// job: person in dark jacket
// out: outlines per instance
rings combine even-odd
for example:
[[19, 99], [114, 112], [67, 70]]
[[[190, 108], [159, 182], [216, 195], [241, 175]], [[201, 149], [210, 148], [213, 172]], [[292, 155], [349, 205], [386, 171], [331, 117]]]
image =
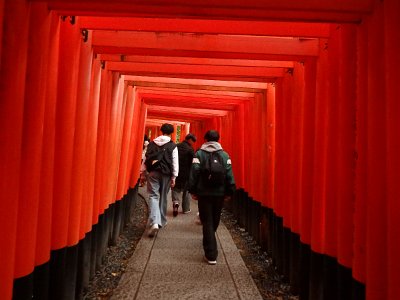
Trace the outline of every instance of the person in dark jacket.
[[190, 196], [188, 192], [188, 187], [189, 177], [192, 161], [194, 156], [194, 152], [193, 145], [196, 141], [196, 136], [190, 133], [186, 135], [184, 142], [177, 144], [179, 160], [179, 174], [176, 180], [175, 186], [172, 189], [173, 215], [175, 217], [177, 216], [180, 204], [180, 197], [182, 192], [182, 212], [185, 214], [191, 212], [190, 205]]
[[[220, 137], [218, 131], [210, 130], [205, 135], [204, 139], [206, 141], [196, 153], [193, 159], [189, 182], [189, 191], [192, 195], [193, 199], [198, 200], [198, 206], [200, 215], [200, 219], [203, 227], [203, 247], [205, 254], [205, 258], [208, 263], [212, 265], [216, 264], [216, 260], [218, 255], [217, 245], [215, 233], [219, 225], [222, 208], [223, 208], [224, 200], [228, 200], [235, 191], [235, 183], [232, 169], [231, 160], [227, 152], [223, 151], [222, 147], [218, 142]], [[210, 186], [207, 181], [207, 176], [203, 176], [207, 164], [210, 160], [210, 155], [213, 161], [219, 160], [225, 170], [224, 175], [220, 184]]]

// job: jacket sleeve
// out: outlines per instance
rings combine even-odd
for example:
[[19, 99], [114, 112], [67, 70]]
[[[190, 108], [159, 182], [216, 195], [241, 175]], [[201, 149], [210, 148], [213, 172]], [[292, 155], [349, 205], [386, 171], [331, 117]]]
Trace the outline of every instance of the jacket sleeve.
[[228, 154], [227, 155], [226, 168], [225, 195], [233, 195], [234, 191], [235, 193], [236, 187], [232, 169], [232, 165], [231, 160]]
[[189, 179], [189, 187], [188, 189], [190, 194], [197, 194], [197, 187], [199, 178], [200, 170], [200, 155], [199, 151], [195, 153], [195, 154], [192, 161], [190, 174]]

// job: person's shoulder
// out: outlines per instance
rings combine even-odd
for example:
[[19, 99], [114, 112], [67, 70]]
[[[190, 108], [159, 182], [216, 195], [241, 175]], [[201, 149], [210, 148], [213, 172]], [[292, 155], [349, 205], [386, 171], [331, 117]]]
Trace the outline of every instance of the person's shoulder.
[[177, 144], [171, 140], [165, 144], [165, 148], [166, 147], [173, 150], [174, 149], [177, 147]]
[[226, 159], [229, 159], [230, 157], [228, 153], [229, 152], [224, 151], [226, 150], [221, 150], [220, 152], [222, 156]]

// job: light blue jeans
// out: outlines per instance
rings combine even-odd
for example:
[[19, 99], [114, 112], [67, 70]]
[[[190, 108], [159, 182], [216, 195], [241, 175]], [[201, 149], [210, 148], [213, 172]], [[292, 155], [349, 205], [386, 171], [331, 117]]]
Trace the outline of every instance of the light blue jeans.
[[149, 209], [149, 218], [148, 222], [151, 227], [153, 224], [157, 224], [160, 226], [165, 226], [167, 222], [166, 213], [167, 215], [167, 197], [170, 187], [171, 180], [169, 175], [165, 175], [157, 171], [153, 171], [149, 173], [147, 180], [147, 189], [149, 197], [148, 201]]

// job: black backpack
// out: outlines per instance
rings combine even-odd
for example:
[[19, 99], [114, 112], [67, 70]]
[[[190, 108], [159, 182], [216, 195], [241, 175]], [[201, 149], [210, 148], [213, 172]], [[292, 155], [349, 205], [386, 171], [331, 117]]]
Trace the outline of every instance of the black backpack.
[[159, 171], [163, 174], [168, 175], [172, 175], [172, 152], [177, 145], [171, 141], [161, 146], [159, 146], [153, 142], [148, 145], [146, 153], [146, 159], [144, 163], [148, 172], [155, 171]]
[[223, 163], [223, 159], [219, 153], [223, 150], [219, 150], [214, 152], [209, 152], [203, 151], [207, 154], [207, 158], [205, 161], [201, 172], [204, 184], [209, 187], [213, 187], [224, 186], [225, 184], [226, 173], [226, 169]]

